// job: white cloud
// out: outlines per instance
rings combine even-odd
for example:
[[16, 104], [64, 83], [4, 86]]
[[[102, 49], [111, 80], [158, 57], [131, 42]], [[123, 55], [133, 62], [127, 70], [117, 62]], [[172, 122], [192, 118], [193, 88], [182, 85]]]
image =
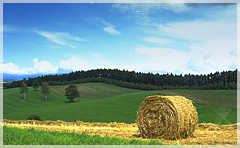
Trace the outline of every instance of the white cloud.
[[235, 52], [233, 49], [233, 51], [223, 50], [225, 51], [212, 50], [212, 51], [207, 48], [198, 48], [194, 50], [186, 52], [187, 51], [181, 51], [174, 49], [168, 48], [148, 47], [142, 46], [144, 47], [139, 47], [134, 49], [135, 51], [139, 53], [147, 56], [145, 59], [141, 60], [143, 62], [138, 69], [142, 68], [141, 69], [141, 71], [160, 71], [173, 72], [190, 73], [188, 72], [195, 74], [206, 74], [211, 72], [227, 70], [236, 65], [237, 63]]
[[49, 40], [58, 44], [68, 46], [73, 48], [77, 48], [74, 46], [69, 44], [72, 43], [72, 41], [79, 41], [83, 42], [84, 40], [76, 36], [74, 36], [68, 33], [62, 32], [55, 32], [39, 31], [35, 31], [35, 33], [36, 33], [43, 36], [44, 37], [45, 37]]
[[102, 23], [106, 26], [108, 26], [113, 28], [116, 27], [112, 24], [106, 21], [102, 18], [96, 18], [99, 19], [101, 22], [102, 20]]
[[184, 12], [190, 10], [190, 7], [186, 6], [186, 4], [184, 3], [168, 3], [170, 2], [162, 3], [151, 3], [151, 1], [148, 2], [150, 3], [117, 3], [112, 5], [113, 8], [118, 9], [124, 12], [131, 10], [142, 10], [147, 11], [151, 9], [163, 9], [170, 10], [177, 13], [180, 12]]
[[112, 27], [106, 27], [105, 26], [104, 31], [108, 32], [113, 35], [119, 35], [121, 33], [117, 31]]
[[180, 55], [182, 52], [183, 54], [183, 52], [175, 50], [176, 49], [166, 48], [151, 47], [147, 47], [143, 46], [142, 47], [134, 48], [135, 51], [142, 54], [153, 56], [164, 56], [168, 54], [169, 56], [170, 54], [173, 55], [173, 54]]
[[[15, 27], [11, 25], [2, 25], [1, 23], [0, 28], [1, 28], [0, 32], [4, 31], [5, 32], [13, 33], [17, 31], [16, 27]], [[3, 30], [2, 31], [2, 29], [3, 29]]]
[[[231, 6], [225, 10], [225, 9], [219, 14], [215, 16], [214, 15], [215, 19], [205, 19], [191, 21], [177, 22], [172, 22], [165, 24], [158, 24], [155, 32], [147, 32], [151, 34], [160, 34], [169, 38], [174, 38], [174, 40], [179, 41], [177, 39], [184, 40], [185, 44], [188, 43], [185, 51], [178, 50], [176, 45], [175, 49], [165, 48], [149, 47], [141, 46], [143, 47], [136, 47], [135, 51], [144, 55], [146, 55], [146, 59], [142, 65], [144, 70], [152, 71], [157, 70], [171, 72], [177, 71], [183, 73], [200, 73], [204, 74], [217, 71], [232, 70], [236, 68], [237, 62], [237, 55], [236, 51], [237, 47], [237, 32], [236, 11], [231, 10], [229, 9], [235, 6]], [[157, 39], [151, 38], [146, 38], [141, 41], [146, 41], [154, 43], [157, 43]], [[163, 41], [158, 43], [164, 43]]]
[[74, 37], [71, 39], [78, 41], [83, 41], [85, 40], [78, 38], [80, 37]]
[[47, 61], [40, 61], [39, 63], [36, 57], [34, 60], [33, 58], [34, 67], [32, 68], [33, 67], [27, 68], [21, 68], [18, 66], [10, 62], [0, 65], [3, 67], [3, 73], [12, 74], [26, 74], [43, 73], [55, 73], [57, 71], [58, 67], [59, 66], [54, 67]]
[[9, 62], [5, 64], [1, 64], [2, 70], [3, 68], [3, 73], [14, 74], [21, 74], [19, 73], [23, 74], [27, 74], [27, 71], [23, 71], [25, 70], [19, 68], [19, 66], [17, 66], [14, 64], [10, 62]]
[[33, 61], [33, 67], [21, 68], [18, 66], [10, 62], [4, 64], [0, 64], [0, 66], [3, 70], [3, 73], [12, 74], [34, 74], [38, 73], [51, 74], [58, 72], [59, 68], [65, 70], [69, 70], [69, 72], [79, 70], [88, 70], [92, 68], [93, 67], [89, 64], [80, 59], [77, 59], [73, 57], [65, 61], [61, 60], [59, 63], [59, 65], [54, 67], [49, 61], [47, 61], [43, 60], [39, 62], [37, 58], [34, 58]]
[[106, 21], [102, 18], [98, 18], [95, 20], [99, 21], [104, 24], [105, 28], [104, 26], [103, 30], [113, 35], [118, 35], [121, 33], [113, 28], [115, 28], [115, 26], [114, 25]]
[[220, 40], [231, 41], [235, 36], [236, 38], [236, 23], [220, 20], [205, 21], [197, 20], [197, 21], [177, 22], [170, 23], [166, 24], [160, 24], [157, 26], [158, 30], [164, 33], [169, 36], [182, 39], [194, 40], [207, 42], [211, 42], [212, 40], [216, 40], [216, 41]]
[[62, 45], [66, 45], [65, 44], [57, 35], [58, 34], [54, 34], [47, 32], [41, 31], [37, 33], [45, 37], [51, 41]]
[[74, 48], [78, 48], [76, 46], [69, 45], [67, 46]]
[[180, 69], [183, 70], [185, 69], [188, 62], [191, 57], [191, 56], [188, 52], [180, 51], [175, 49], [167, 48], [149, 47], [148, 47], [142, 46], [144, 47], [140, 47], [133, 49], [137, 52], [148, 56], [146, 59], [145, 63], [140, 66], [142, 66], [144, 71], [160, 71], [158, 70], [165, 71], [169, 71], [167, 72], [173, 71], [177, 69], [180, 70]]
[[149, 37], [147, 38], [142, 39], [142, 41], [151, 42], [152, 43], [163, 44], [167, 44], [171, 42], [170, 40], [162, 38]]
[[89, 64], [80, 59], [77, 59], [73, 57], [65, 61], [61, 60], [59, 64], [59, 68], [67, 70], [75, 70], [73, 71], [80, 70], [89, 70], [92, 66]]
[[35, 71], [35, 73], [50, 73], [54, 72], [53, 73], [57, 71], [58, 70], [58, 66], [54, 67], [51, 65], [49, 61], [43, 61], [45, 60], [38, 62], [37, 58], [35, 58], [34, 60], [33, 58], [34, 68], [33, 66], [33, 71]]

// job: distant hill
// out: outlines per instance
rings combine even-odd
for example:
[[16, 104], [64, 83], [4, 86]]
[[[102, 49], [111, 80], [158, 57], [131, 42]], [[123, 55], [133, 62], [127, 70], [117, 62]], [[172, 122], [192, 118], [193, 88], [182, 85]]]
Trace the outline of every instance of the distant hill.
[[2, 80], [3, 84], [7, 85], [11, 85], [12, 82], [16, 80], [14, 79], [4, 79]]
[[[30, 78], [34, 78], [40, 76], [51, 75], [51, 74], [40, 73], [36, 74], [26, 75], [28, 74], [23, 75], [25, 74], [21, 75], [15, 74], [8, 74], [4, 73], [6, 74], [3, 73], [3, 79], [5, 80], [9, 79], [18, 80], [23, 80], [23, 78], [27, 78], [26, 79]], [[65, 74], [63, 73], [54, 73], [56, 74], [52, 74], [52, 75], [61, 74]]]
[[9, 74], [3, 74], [3, 79], [6, 80], [22, 80], [24, 78], [28, 79], [29, 78], [34, 78], [40, 76], [41, 76], [41, 74], [37, 74], [33, 75], [35, 74], [31, 75], [23, 75]]
[[5, 84], [8, 83], [12, 83], [12, 81], [16, 80], [14, 79], [3, 79], [3, 83]]

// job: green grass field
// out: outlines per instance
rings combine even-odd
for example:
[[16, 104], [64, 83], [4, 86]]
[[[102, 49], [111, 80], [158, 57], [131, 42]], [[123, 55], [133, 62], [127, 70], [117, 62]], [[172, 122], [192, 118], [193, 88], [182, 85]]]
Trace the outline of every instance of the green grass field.
[[199, 123], [229, 124], [233, 124], [237, 122], [237, 112], [236, 108], [237, 100], [237, 90], [217, 90], [213, 91], [209, 90], [175, 90], [143, 91], [119, 87], [117, 86], [100, 83], [87, 83], [83, 84], [77, 84], [80, 94], [80, 98], [75, 100], [73, 103], [68, 103], [68, 101], [64, 95], [65, 89], [68, 85], [60, 86], [51, 86], [51, 93], [48, 97], [47, 101], [44, 100], [44, 96], [41, 92], [40, 87], [36, 92], [31, 86], [26, 96], [27, 100], [23, 100], [23, 94], [19, 94], [19, 88], [5, 89], [3, 92], [3, 119], [21, 120], [25, 120], [29, 114], [36, 114], [40, 116], [41, 120], [50, 120], [54, 121], [59, 120], [68, 121], [72, 122], [76, 120], [91, 122], [119, 122], [132, 123], [136, 122], [137, 111], [143, 101], [146, 97], [158, 94], [161, 95], [181, 95], [186, 97], [189, 99], [194, 100], [194, 105], [197, 109], [199, 119]]
[[46, 131], [33, 129], [23, 129], [3, 126], [4, 133], [3, 134], [3, 144], [6, 145], [162, 145], [164, 144], [160, 142], [155, 140], [149, 140], [145, 141], [134, 139], [128, 139], [128, 140], [112, 137], [102, 137], [98, 135], [89, 135], [85, 133], [81, 133], [81, 134], [73, 132], [71, 133], [63, 131], [62, 132], [54, 131]]
[[176, 89], [172, 90], [165, 90], [153, 91], [153, 92], [165, 95], [179, 95], [183, 96], [192, 100], [196, 103], [204, 105], [207, 105], [221, 107], [232, 109], [237, 109], [237, 91], [235, 90], [198, 90], [180, 89]]

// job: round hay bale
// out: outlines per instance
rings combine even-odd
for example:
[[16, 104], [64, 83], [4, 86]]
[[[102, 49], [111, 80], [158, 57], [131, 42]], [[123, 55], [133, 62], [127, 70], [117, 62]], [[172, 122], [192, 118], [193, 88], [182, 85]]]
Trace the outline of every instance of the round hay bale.
[[193, 106], [192, 101], [185, 98], [181, 96], [161, 96], [155, 95], [157, 96], [150, 96], [145, 99], [139, 109], [137, 115], [137, 123], [139, 130], [143, 137], [150, 138], [163, 138], [168, 140], [172, 140], [185, 138], [193, 136], [193, 133], [197, 125], [198, 119], [198, 114], [195, 107]]

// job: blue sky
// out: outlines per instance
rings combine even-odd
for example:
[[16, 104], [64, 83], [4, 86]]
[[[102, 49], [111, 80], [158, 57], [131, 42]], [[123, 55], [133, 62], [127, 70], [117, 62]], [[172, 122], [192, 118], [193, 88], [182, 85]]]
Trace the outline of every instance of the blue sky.
[[185, 74], [189, 73], [196, 74], [205, 74], [217, 71], [235, 70], [237, 67], [237, 4], [206, 4], [166, 3], [147, 3], [143, 4], [135, 3], [96, 3], [92, 4], [84, 3], [34, 3], [30, 4], [26, 3], [3, 3], [3, 73], [12, 74], [52, 74], [64, 72], [64, 73], [79, 70], [88, 70], [100, 68], [116, 68], [139, 72], [143, 72]]

